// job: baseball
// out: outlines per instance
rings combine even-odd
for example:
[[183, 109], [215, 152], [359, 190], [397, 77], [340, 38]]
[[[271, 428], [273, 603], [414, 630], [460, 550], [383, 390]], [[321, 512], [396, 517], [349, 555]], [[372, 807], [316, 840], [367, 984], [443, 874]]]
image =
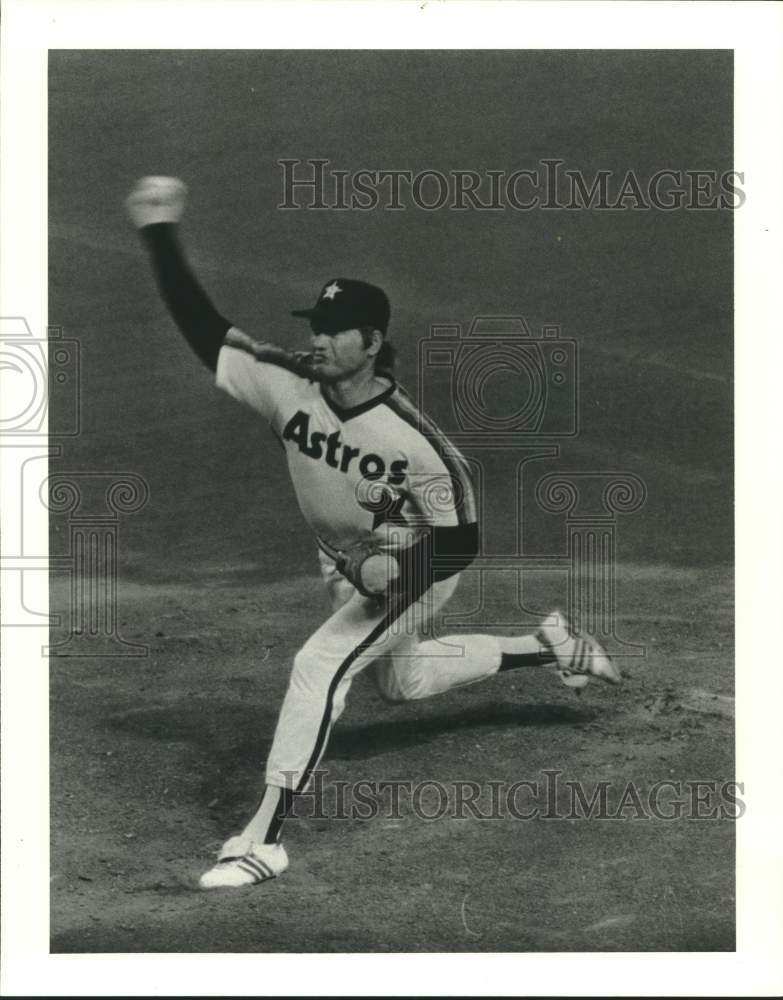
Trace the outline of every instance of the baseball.
[[362, 583], [366, 590], [374, 594], [382, 594], [386, 592], [391, 583], [399, 577], [400, 573], [399, 566], [395, 558], [391, 555], [376, 554], [370, 556], [362, 563], [360, 571]]
[[158, 223], [177, 223], [183, 214], [188, 190], [184, 182], [175, 177], [149, 176], [140, 179], [126, 201], [126, 206], [133, 223], [139, 228]]

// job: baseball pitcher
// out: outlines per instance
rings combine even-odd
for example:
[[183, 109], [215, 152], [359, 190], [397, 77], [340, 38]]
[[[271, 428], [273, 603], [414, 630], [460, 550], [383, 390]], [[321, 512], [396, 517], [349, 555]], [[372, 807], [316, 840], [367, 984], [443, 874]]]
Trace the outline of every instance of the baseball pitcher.
[[442, 432], [419, 411], [393, 377], [393, 351], [388, 340], [390, 304], [382, 289], [356, 279], [332, 278], [323, 285], [314, 306], [292, 312], [310, 322], [310, 352], [293, 352], [247, 335], [218, 313], [190, 270], [179, 244], [177, 229], [186, 201], [186, 186], [176, 178], [150, 177], [139, 180], [126, 205], [147, 249], [160, 292], [177, 326], [204, 364], [214, 372], [217, 386], [264, 417], [281, 443], [299, 506], [316, 539], [321, 574], [331, 600], [332, 614], [297, 651], [266, 767], [265, 784], [258, 809], [242, 831], [226, 840], [215, 864], [199, 879], [202, 889], [254, 885], [282, 874], [289, 864], [280, 834], [296, 794], [304, 791], [326, 748], [330, 731], [342, 712], [355, 675], [368, 670], [383, 697], [390, 701], [421, 699], [519, 667], [548, 667], [571, 687], [583, 687], [591, 675], [616, 685], [621, 673], [592, 638], [574, 633], [563, 615], [554, 611], [536, 634], [508, 637], [482, 634], [432, 638], [430, 621], [455, 592], [461, 573], [479, 552], [476, 504], [467, 463]]

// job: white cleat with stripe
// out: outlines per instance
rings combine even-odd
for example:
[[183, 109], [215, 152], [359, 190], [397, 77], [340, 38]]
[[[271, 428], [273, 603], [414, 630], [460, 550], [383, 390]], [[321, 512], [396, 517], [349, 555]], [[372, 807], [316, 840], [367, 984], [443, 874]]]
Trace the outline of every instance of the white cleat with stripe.
[[282, 874], [288, 866], [287, 854], [281, 844], [256, 844], [246, 837], [238, 835], [226, 841], [219, 854], [217, 864], [201, 876], [199, 883], [201, 889], [226, 888], [237, 888], [259, 884]]
[[621, 684], [622, 676], [619, 670], [596, 640], [573, 630], [567, 618], [561, 611], [555, 610], [550, 614], [549, 619], [555, 619], [556, 624], [551, 626], [542, 626], [539, 633], [540, 639], [549, 646], [557, 660], [557, 672], [563, 683], [572, 688], [580, 689], [586, 686], [590, 677], [597, 677], [611, 684]]

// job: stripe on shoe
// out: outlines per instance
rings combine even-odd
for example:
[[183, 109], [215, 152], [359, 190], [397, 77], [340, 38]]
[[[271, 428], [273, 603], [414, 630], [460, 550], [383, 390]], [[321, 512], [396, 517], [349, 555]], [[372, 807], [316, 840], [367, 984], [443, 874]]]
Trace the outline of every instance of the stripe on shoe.
[[235, 863], [238, 868], [246, 874], [251, 875], [251, 884], [258, 884], [266, 879], [259, 875], [257, 871], [251, 867], [246, 865], [241, 859], [235, 862]]
[[580, 650], [580, 645], [578, 637], [574, 637], [574, 644], [569, 667], [571, 673], [578, 673], [578, 662]]
[[257, 883], [274, 877], [274, 874], [268, 866], [253, 856], [245, 856], [236, 862], [238, 866], [247, 873], [253, 875]]
[[272, 878], [276, 877], [276, 874], [268, 864], [254, 855], [248, 857], [247, 860], [251, 861], [257, 865], [261, 870], [267, 873], [267, 877]]

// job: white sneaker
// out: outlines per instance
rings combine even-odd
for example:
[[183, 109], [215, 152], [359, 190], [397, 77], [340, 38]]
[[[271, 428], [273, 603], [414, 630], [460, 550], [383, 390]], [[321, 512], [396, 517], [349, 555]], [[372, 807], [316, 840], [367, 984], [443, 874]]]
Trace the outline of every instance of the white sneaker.
[[219, 852], [217, 864], [201, 876], [199, 883], [201, 889], [226, 888], [235, 888], [259, 884], [283, 873], [289, 865], [287, 855], [281, 844], [256, 844], [249, 838], [238, 835], [227, 840]]
[[609, 683], [618, 684], [622, 682], [622, 674], [597, 641], [591, 637], [572, 630], [567, 618], [562, 612], [555, 609], [548, 618], [556, 618], [556, 624], [552, 626], [542, 626], [539, 632], [539, 638], [551, 649], [558, 662], [557, 672], [563, 683], [572, 688], [580, 689], [586, 686], [591, 676], [599, 678]]

